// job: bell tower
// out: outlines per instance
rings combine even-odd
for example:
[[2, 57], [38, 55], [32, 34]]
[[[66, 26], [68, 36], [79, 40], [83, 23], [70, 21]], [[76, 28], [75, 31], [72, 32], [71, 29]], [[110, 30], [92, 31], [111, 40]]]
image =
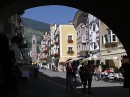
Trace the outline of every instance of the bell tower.
[[32, 56], [32, 62], [36, 62], [37, 56], [37, 40], [35, 34], [33, 34], [32, 39], [32, 50], [31, 48]]

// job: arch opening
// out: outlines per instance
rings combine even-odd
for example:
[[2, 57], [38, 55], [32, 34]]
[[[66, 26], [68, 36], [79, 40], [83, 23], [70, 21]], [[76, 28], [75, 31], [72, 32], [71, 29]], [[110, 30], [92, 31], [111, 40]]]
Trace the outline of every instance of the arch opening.
[[[121, 33], [117, 33], [119, 31], [120, 32], [124, 30], [121, 30], [119, 31], [119, 28], [115, 27], [119, 25], [116, 25], [116, 19], [115, 22], [113, 21], [114, 23], [113, 24], [110, 24], [111, 22], [109, 21], [109, 19], [107, 20], [107, 18], [104, 17], [99, 15], [99, 13], [96, 12], [96, 11], [93, 11], [93, 9], [92, 8], [89, 9], [89, 11], [91, 13], [95, 14], [95, 16], [97, 16], [98, 17], [99, 16], [99, 19], [101, 17], [101, 20], [104, 20], [106, 24], [110, 25], [110, 28], [113, 29], [113, 30], [117, 35], [119, 37], [119, 39], [121, 39], [122, 43], [124, 43], [124, 47], [126, 48], [126, 51], [128, 51], [128, 47], [127, 46], [128, 46], [128, 44], [126, 44], [126, 41], [123, 41], [124, 39], [120, 37], [123, 37], [125, 35], [121, 36], [122, 34]], [[13, 11], [8, 13], [10, 17], [10, 14], [14, 13], [13, 13], [18, 11], [18, 9], [13, 8], [14, 10], [12, 10]], [[27, 10], [28, 6], [26, 5], [26, 7], [24, 8], [23, 7], [20, 9], [20, 11], [23, 11], [21, 9], [25, 9], [26, 8]], [[68, 3], [63, 3], [63, 5], [69, 5]], [[105, 16], [107, 16], [108, 15], [108, 13], [105, 13]], [[77, 4], [75, 8], [78, 8], [78, 5]], [[85, 10], [84, 7], [83, 9], [86, 12], [89, 12]], [[110, 20], [114, 20], [111, 17]], [[4, 19], [1, 15], [1, 18]], [[21, 5], [24, 4], [23, 2]], [[115, 19], [114, 15], [113, 18]], [[39, 3], [36, 4], [39, 5]], [[0, 12], [2, 12], [1, 10]], [[4, 16], [4, 14], [2, 14]], [[29, 5], [32, 6], [32, 5]], [[129, 51], [128, 54], [129, 54]], [[71, 6], [71, 4], [70, 5]], [[79, 8], [80, 9], [80, 7]], [[120, 26], [122, 26], [120, 25]], [[18, 3], [19, 4], [19, 3]], [[33, 4], [33, 3], [32, 4]], [[41, 4], [41, 3], [40, 3]], [[35, 5], [35, 4], [34, 4]], [[30, 7], [31, 8], [31, 7]], [[82, 9], [82, 8], [81, 9]], [[91, 10], [92, 10], [92, 11]], [[97, 14], [97, 15], [96, 15]], [[8, 16], [8, 15], [7, 15]], [[127, 42], [128, 43], [128, 42]]]

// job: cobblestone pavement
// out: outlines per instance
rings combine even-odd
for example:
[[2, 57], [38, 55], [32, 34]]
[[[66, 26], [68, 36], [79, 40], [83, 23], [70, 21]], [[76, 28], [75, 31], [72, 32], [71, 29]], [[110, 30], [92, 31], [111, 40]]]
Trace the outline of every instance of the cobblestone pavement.
[[21, 97], [80, 97], [78, 96], [87, 97], [129, 97], [129, 90], [122, 87], [122, 84], [118, 83], [112, 83], [100, 81], [97, 81], [93, 80], [92, 85], [92, 89], [93, 95], [87, 95], [87, 93], [84, 94], [83, 91], [83, 87], [79, 86], [78, 85], [74, 91], [69, 90], [67, 91], [65, 84], [66, 84], [65, 77], [65, 73], [61, 72], [56, 72], [48, 70], [40, 70], [40, 72], [38, 78], [36, 79], [32, 77], [26, 81], [23, 81], [21, 84]]

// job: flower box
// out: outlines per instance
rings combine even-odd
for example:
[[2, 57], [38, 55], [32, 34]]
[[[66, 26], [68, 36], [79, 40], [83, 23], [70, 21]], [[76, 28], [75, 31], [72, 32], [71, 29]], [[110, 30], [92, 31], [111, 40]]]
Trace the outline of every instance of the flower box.
[[112, 42], [108, 43], [109, 42], [105, 43], [105, 48], [111, 48], [119, 46], [118, 45], [118, 43], [116, 42]]
[[72, 51], [68, 51], [67, 53], [71, 53], [71, 54], [75, 52]]
[[73, 43], [73, 40], [68, 40], [68, 43]]

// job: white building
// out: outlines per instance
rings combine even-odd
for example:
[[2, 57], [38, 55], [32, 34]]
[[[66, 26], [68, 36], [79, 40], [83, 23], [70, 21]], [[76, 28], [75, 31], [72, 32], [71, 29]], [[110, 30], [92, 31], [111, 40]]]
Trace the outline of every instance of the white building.
[[98, 19], [92, 15], [88, 13], [86, 13], [82, 11], [78, 10], [74, 18], [74, 25], [77, 32], [77, 50], [78, 56], [82, 56], [95, 58], [96, 57], [100, 55], [99, 48], [100, 50], [99, 45], [99, 19]]
[[51, 43], [50, 42], [51, 50], [52, 61], [53, 63], [54, 57], [53, 55], [57, 52], [56, 51], [55, 52], [56, 48], [54, 44], [55, 44], [55, 38], [54, 40], [55, 36], [55, 32], [57, 28], [57, 25], [55, 24], [51, 24], [50, 27], [50, 31]]
[[88, 15], [89, 21], [89, 49], [90, 57], [95, 57], [93, 58], [100, 56], [100, 48], [99, 44], [100, 42], [99, 37], [100, 39], [99, 34], [99, 19], [98, 19], [94, 16], [90, 14]]

